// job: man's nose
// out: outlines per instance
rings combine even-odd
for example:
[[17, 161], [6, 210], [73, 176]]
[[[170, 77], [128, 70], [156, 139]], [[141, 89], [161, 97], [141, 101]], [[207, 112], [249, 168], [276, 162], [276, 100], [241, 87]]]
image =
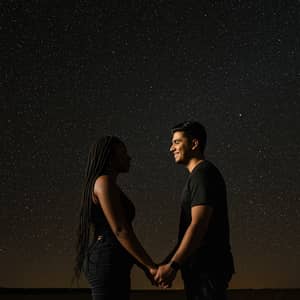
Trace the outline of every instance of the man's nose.
[[169, 151], [172, 152], [174, 151], [174, 149], [173, 145], [171, 145]]

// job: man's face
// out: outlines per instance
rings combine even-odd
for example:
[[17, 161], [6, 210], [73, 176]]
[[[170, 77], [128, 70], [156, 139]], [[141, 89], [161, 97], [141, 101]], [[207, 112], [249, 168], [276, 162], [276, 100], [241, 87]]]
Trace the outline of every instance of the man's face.
[[189, 161], [191, 157], [192, 145], [189, 139], [185, 136], [184, 132], [180, 131], [178, 131], [173, 134], [171, 148], [170, 146], [170, 151], [174, 156], [175, 162], [179, 164], [187, 164]]

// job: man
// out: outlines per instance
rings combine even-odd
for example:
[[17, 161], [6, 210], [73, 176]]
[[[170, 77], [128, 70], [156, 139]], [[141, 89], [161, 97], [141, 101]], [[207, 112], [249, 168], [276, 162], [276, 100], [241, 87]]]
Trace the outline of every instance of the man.
[[218, 169], [203, 156], [206, 144], [206, 132], [204, 126], [197, 122], [184, 122], [172, 128], [172, 143], [170, 149], [174, 156], [175, 162], [183, 165], [187, 168], [189, 175], [181, 195], [182, 200], [178, 239], [178, 243], [160, 266], [155, 276], [156, 283], [162, 287], [170, 287], [176, 276], [177, 271], [181, 269], [184, 286], [188, 300], [209, 299], [217, 300], [226, 299], [226, 290], [234, 270], [233, 258], [231, 253], [226, 195], [226, 187], [222, 176]]

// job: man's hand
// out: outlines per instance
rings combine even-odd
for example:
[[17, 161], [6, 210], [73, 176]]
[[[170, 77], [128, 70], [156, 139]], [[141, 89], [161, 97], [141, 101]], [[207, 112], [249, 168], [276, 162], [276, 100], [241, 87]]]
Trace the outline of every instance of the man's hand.
[[176, 276], [177, 272], [173, 269], [171, 268], [169, 264], [163, 264], [165, 265], [160, 265], [158, 269], [154, 278], [155, 281], [157, 285], [163, 288], [170, 288], [172, 285], [172, 283]]

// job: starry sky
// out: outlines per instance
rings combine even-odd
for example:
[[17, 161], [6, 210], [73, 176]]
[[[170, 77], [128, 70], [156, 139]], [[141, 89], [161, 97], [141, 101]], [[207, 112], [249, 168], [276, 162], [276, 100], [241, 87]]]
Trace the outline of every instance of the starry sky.
[[[119, 184], [136, 205], [135, 231], [150, 255], [159, 263], [176, 242], [180, 203], [179, 196], [188, 173], [182, 166], [176, 166], [169, 152], [171, 126], [186, 120], [198, 120], [206, 126], [208, 134], [207, 158], [216, 164], [223, 174], [227, 184], [232, 248], [237, 272], [231, 283], [230, 288], [300, 288], [300, 191], [299, 187], [300, 115], [299, 1], [169, 1], [165, 0], [143, 1], [139, 0], [117, 1], [11, 1], [0, 3], [1, 23], [1, 145], [0, 276], [0, 287], [69, 287], [72, 273], [77, 216], [82, 180], [89, 146], [97, 137], [107, 134], [117, 135], [126, 143], [129, 153], [133, 157], [130, 173], [120, 175]], [[136, 289], [153, 288], [139, 269], [133, 268], [132, 287]], [[183, 288], [179, 275], [174, 284], [174, 288]], [[89, 287], [83, 277], [80, 287]]]

